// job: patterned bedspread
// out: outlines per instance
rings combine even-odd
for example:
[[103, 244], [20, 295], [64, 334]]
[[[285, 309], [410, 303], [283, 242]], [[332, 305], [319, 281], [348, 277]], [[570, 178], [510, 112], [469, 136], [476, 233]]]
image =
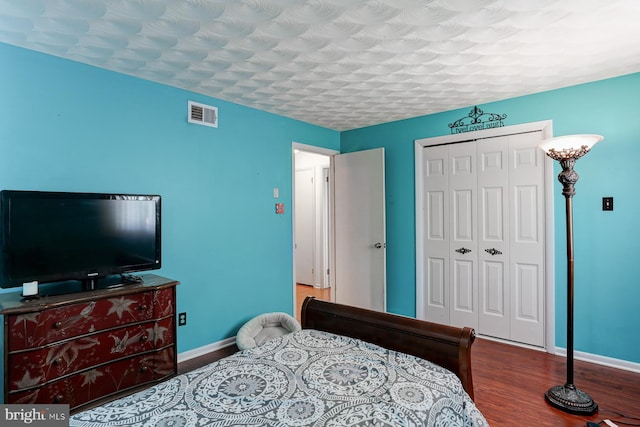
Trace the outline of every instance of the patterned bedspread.
[[70, 419], [70, 425], [79, 427], [126, 426], [180, 427], [185, 426], [439, 426], [446, 427], [489, 425], [464, 390], [458, 378], [448, 370], [415, 357], [392, 351], [355, 339], [313, 330], [303, 330], [268, 342], [259, 347], [241, 352], [137, 393], [75, 415]]

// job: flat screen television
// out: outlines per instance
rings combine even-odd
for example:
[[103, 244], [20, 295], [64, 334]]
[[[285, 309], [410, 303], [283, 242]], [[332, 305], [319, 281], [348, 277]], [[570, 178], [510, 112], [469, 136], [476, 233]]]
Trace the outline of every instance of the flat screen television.
[[36, 281], [44, 283], [74, 280], [82, 281], [83, 289], [94, 289], [100, 279], [128, 273], [161, 268], [161, 197], [157, 195], [51, 192], [3, 190], [0, 194], [0, 287], [5, 288], [21, 286], [25, 283]]

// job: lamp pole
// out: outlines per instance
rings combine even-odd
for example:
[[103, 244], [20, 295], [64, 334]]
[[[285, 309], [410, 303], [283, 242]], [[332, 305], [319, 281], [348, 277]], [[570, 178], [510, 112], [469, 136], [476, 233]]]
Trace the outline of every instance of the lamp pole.
[[574, 362], [574, 269], [573, 226], [572, 197], [565, 195], [566, 224], [567, 244], [567, 384], [573, 384]]

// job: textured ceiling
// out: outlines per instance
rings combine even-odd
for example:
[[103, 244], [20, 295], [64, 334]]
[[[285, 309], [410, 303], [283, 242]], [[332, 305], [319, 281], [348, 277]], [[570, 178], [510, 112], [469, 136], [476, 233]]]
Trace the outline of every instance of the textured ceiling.
[[[337, 130], [345, 130], [459, 108], [640, 71], [640, 0], [325, 0], [255, 0], [251, 1], [197, 0], [0, 0], [0, 41], [184, 89]], [[220, 111], [222, 127], [225, 112]]]

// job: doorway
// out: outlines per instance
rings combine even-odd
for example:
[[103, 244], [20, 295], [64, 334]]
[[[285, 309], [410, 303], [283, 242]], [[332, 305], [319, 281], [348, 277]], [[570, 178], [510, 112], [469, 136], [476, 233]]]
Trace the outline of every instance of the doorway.
[[[462, 134], [416, 140], [416, 285], [417, 317], [427, 320], [439, 315], [441, 323], [458, 324], [459, 312], [466, 316], [462, 321], [475, 328], [479, 333], [503, 339], [527, 343], [527, 339], [515, 339], [512, 324], [522, 321], [528, 327], [536, 323], [536, 339], [529, 344], [552, 349], [554, 341], [553, 206], [553, 163], [536, 151], [535, 142], [552, 136], [551, 122], [547, 121]], [[514, 237], [523, 230], [524, 218], [534, 227], [540, 255], [536, 264], [519, 259], [521, 239]], [[509, 187], [509, 176], [516, 176], [519, 162], [539, 162], [543, 174], [538, 184], [529, 183], [531, 172], [526, 173]], [[505, 174], [494, 176], [492, 181], [471, 177], [471, 173], [483, 175], [482, 169], [496, 169], [500, 162], [504, 163]], [[523, 191], [533, 189], [544, 196], [526, 205], [523, 200]], [[523, 300], [532, 308], [539, 303], [542, 308], [527, 319], [522, 314]], [[509, 203], [518, 210], [525, 206], [535, 209], [524, 216], [509, 214]], [[429, 178], [438, 165], [442, 165], [441, 183], [435, 178]], [[482, 205], [494, 207], [492, 214], [483, 216]], [[468, 172], [470, 183], [458, 183], [465, 174], [453, 170]], [[507, 148], [507, 141], [524, 140], [522, 144]], [[526, 289], [537, 290], [532, 292], [517, 299], [518, 293]], [[489, 325], [506, 318], [507, 325]], [[530, 274], [533, 264], [540, 277]], [[493, 235], [487, 240], [487, 232], [494, 230]], [[523, 273], [524, 266], [529, 267], [528, 274]]]
[[294, 222], [295, 278], [296, 283], [319, 288], [328, 288], [330, 285], [328, 276], [322, 273], [328, 269], [329, 247], [328, 241], [329, 231], [328, 183], [327, 178], [330, 165], [330, 156], [302, 150], [294, 150], [295, 169], [294, 190]]
[[299, 317], [301, 303], [308, 294], [321, 299], [332, 300], [331, 290], [332, 284], [329, 272], [332, 247], [330, 233], [331, 222], [330, 209], [330, 189], [328, 180], [331, 158], [337, 151], [297, 143], [293, 143], [293, 211], [294, 285], [294, 315]]
[[[304, 280], [319, 288], [331, 286], [331, 301], [381, 311], [386, 311], [386, 243], [385, 208], [384, 149], [379, 148], [341, 154], [330, 150], [293, 143], [292, 163], [293, 199], [293, 276], [294, 296], [297, 278], [304, 275], [296, 272], [298, 267], [297, 256], [308, 258], [300, 263], [300, 268], [313, 269], [311, 276]], [[322, 169], [322, 173], [304, 173], [303, 155], [325, 155], [329, 161], [329, 171], [323, 163], [318, 169]], [[297, 176], [306, 181], [309, 175], [320, 177], [314, 188], [319, 189], [313, 197], [297, 196], [298, 189], [307, 186], [304, 182], [296, 183]], [[318, 227], [321, 231], [302, 232], [298, 227], [309, 227], [301, 217], [300, 225], [296, 225], [296, 209], [302, 211], [309, 210], [315, 213], [316, 219], [309, 222], [311, 228]], [[303, 254], [298, 234], [304, 239], [305, 234], [312, 235], [314, 255]], [[296, 199], [311, 199], [315, 206], [310, 209], [298, 205]], [[298, 308], [294, 305], [296, 313]]]

